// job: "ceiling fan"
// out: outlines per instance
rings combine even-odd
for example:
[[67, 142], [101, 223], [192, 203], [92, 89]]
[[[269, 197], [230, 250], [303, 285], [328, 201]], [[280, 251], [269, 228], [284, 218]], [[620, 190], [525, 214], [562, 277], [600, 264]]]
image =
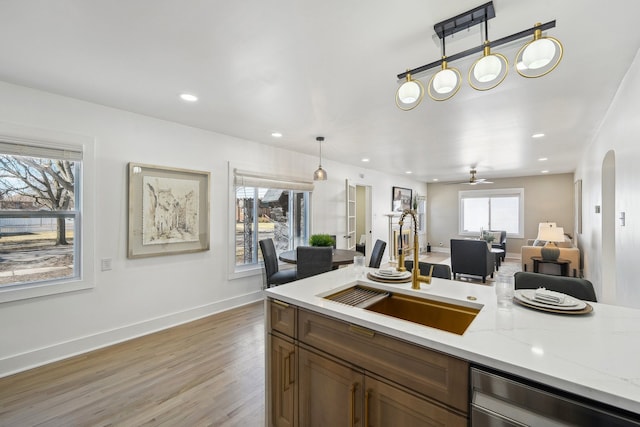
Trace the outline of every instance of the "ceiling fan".
[[476, 174], [477, 172], [475, 168], [472, 168], [470, 171], [471, 176], [468, 182], [464, 182], [464, 183], [469, 185], [486, 184], [492, 184], [494, 183], [483, 178], [476, 178]]

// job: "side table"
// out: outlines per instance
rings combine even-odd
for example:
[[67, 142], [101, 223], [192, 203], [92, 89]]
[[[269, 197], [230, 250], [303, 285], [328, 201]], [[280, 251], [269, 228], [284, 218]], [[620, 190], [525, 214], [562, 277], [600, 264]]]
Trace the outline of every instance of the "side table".
[[496, 248], [492, 248], [491, 247], [490, 252], [494, 254], [495, 259], [496, 271], [498, 271], [501, 264], [501, 259], [505, 252], [503, 249]]
[[[533, 269], [535, 273], [539, 273], [539, 265], [547, 263], [550, 264], [555, 264], [560, 266], [561, 274], [563, 276], [569, 276], [569, 267], [571, 263], [570, 260], [558, 258], [559, 259], [553, 260], [545, 259], [541, 257], [530, 257], [533, 262]], [[574, 278], [575, 276], [575, 268], [574, 270]]]

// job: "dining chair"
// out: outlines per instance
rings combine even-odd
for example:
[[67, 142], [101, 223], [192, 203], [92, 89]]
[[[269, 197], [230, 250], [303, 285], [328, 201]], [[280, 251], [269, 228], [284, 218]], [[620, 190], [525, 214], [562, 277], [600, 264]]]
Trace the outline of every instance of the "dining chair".
[[[419, 262], [419, 267], [420, 275], [428, 276], [431, 268], [433, 266], [431, 277], [441, 278], [451, 280], [451, 269], [449, 265], [443, 264], [423, 262]], [[405, 260], [405, 267], [408, 271], [412, 271], [414, 264], [412, 260]]]
[[332, 270], [332, 257], [333, 247], [298, 246], [296, 250], [297, 279], [302, 279], [326, 272], [327, 272]]
[[369, 267], [374, 268], [379, 268], [382, 260], [383, 256], [387, 243], [379, 239], [377, 239], [374, 246], [371, 256], [370, 260]]
[[296, 270], [293, 269], [279, 270], [278, 259], [273, 241], [270, 237], [269, 239], [264, 239], [259, 241], [260, 248], [262, 252], [265, 267], [266, 287], [276, 286], [297, 280], [296, 275]]
[[597, 302], [596, 295], [592, 284], [589, 280], [572, 277], [548, 275], [548, 274], [528, 272], [516, 272], [514, 275], [514, 285], [515, 289], [535, 289], [543, 287], [549, 290], [563, 293], [585, 301]]

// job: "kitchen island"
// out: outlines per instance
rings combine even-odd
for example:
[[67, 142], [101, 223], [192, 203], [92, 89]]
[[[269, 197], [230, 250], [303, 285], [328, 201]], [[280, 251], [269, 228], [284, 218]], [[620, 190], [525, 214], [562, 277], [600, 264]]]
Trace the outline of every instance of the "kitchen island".
[[[592, 312], [584, 315], [564, 315], [542, 312], [514, 304], [510, 309], [497, 308], [494, 286], [433, 278], [430, 285], [423, 284], [419, 291], [412, 290], [410, 283], [391, 284], [374, 282], [364, 277], [357, 278], [352, 266], [266, 290], [268, 316], [268, 302], [273, 300], [294, 306], [310, 313], [314, 313], [444, 354], [471, 364], [484, 366], [598, 402], [624, 413], [640, 415], [640, 310], [594, 303]], [[324, 297], [357, 284], [391, 292], [446, 301], [457, 301], [461, 305], [479, 309], [478, 314], [462, 335], [444, 331], [329, 300]], [[273, 356], [267, 351], [268, 359]]]

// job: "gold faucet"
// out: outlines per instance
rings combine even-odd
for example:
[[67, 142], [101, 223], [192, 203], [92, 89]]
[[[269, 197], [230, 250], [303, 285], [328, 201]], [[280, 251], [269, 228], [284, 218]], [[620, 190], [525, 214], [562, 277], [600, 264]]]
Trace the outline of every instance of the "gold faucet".
[[414, 230], [414, 237], [413, 248], [414, 264], [412, 272], [412, 289], [420, 289], [420, 282], [427, 284], [430, 284], [432, 271], [433, 271], [433, 265], [428, 276], [419, 275], [419, 246], [416, 215], [414, 210], [406, 209], [403, 212], [398, 223], [399, 225], [400, 242], [399, 253], [399, 257], [397, 270], [401, 272], [407, 271], [404, 264], [404, 252], [402, 246], [402, 229], [405, 217], [409, 214], [413, 220]]

